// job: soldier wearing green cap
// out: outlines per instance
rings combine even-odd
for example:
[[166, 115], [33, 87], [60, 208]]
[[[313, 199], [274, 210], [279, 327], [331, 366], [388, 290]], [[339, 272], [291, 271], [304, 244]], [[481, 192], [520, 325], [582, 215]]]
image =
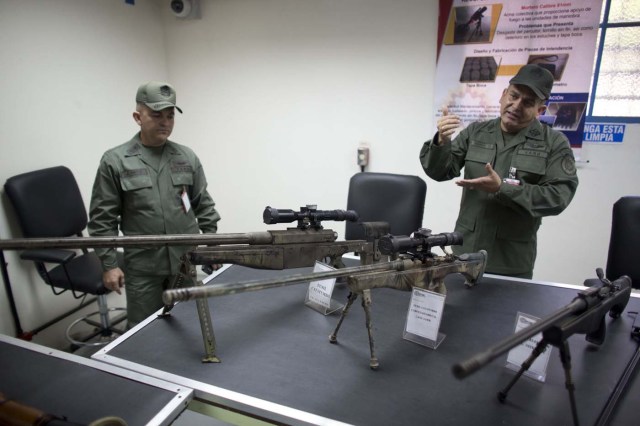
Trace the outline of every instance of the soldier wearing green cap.
[[[151, 81], [140, 86], [136, 95], [136, 108], [132, 117], [141, 129], [131, 140], [107, 151], [101, 159], [93, 187], [90, 210], [89, 234], [93, 236], [117, 236], [120, 230], [124, 235], [142, 235], [215, 233], [220, 217], [207, 190], [207, 181], [200, 161], [192, 149], [169, 140], [174, 124], [175, 111], [183, 112], [176, 104], [176, 92], [169, 83]], [[188, 247], [126, 248], [124, 252], [124, 268], [121, 269], [116, 259], [116, 249], [102, 249], [96, 250], [102, 262], [104, 286], [120, 294], [123, 285], [126, 290], [128, 325], [133, 326], [163, 306], [162, 294], [178, 271], [181, 256]]]
[[574, 157], [567, 138], [561, 133], [540, 122], [538, 118], [546, 110], [545, 101], [549, 98], [553, 85], [554, 77], [549, 71], [537, 65], [531, 64], [521, 67], [500, 97], [500, 117], [492, 120], [472, 123], [451, 140], [461, 121], [457, 115], [449, 115], [446, 106], [437, 124], [437, 132], [433, 139], [424, 143], [420, 153], [420, 161], [427, 175], [437, 181], [444, 181], [459, 177], [464, 167], [464, 178], [455, 182], [463, 189], [460, 209], [455, 229], [463, 234], [463, 246], [454, 246], [454, 253], [475, 252], [481, 249], [488, 250], [488, 260], [486, 272], [524, 278], [532, 278], [537, 249], [537, 233], [542, 217], [561, 213], [570, 203], [578, 186]]

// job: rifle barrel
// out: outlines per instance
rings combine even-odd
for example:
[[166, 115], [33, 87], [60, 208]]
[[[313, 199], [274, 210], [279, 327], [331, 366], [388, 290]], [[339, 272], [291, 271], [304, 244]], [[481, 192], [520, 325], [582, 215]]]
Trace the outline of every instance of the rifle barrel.
[[452, 369], [453, 375], [459, 379], [464, 378], [481, 368], [499, 356], [563, 319], [586, 308], [587, 304], [582, 298], [576, 298], [569, 304], [548, 316], [542, 320], [535, 323], [504, 339], [488, 349], [475, 355], [467, 360], [454, 365]]
[[377, 271], [386, 271], [395, 270], [400, 271], [410, 269], [421, 262], [408, 259], [401, 259], [387, 262], [344, 268], [338, 270], [303, 274], [298, 274], [280, 278], [218, 284], [214, 286], [200, 286], [166, 290], [163, 294], [163, 301], [167, 306], [179, 301], [185, 301], [232, 294], [240, 292], [255, 291], [264, 289], [281, 287], [299, 283], [324, 279], [344, 277], [354, 274]]
[[49, 249], [72, 249], [95, 248], [136, 247], [159, 246], [163, 245], [172, 246], [184, 245], [189, 246], [235, 244], [271, 244], [273, 235], [268, 231], [263, 232], [214, 234], [183, 234], [161, 235], [122, 236], [104, 237], [74, 237], [52, 238], [28, 238], [0, 240], [0, 250]]

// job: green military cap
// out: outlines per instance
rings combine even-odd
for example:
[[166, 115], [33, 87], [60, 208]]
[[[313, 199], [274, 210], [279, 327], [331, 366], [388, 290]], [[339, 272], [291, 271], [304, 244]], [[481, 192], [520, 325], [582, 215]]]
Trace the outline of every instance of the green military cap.
[[170, 84], [162, 82], [152, 81], [139, 86], [136, 97], [136, 102], [144, 104], [156, 112], [167, 108], [173, 107], [182, 113], [182, 111], [176, 104], [176, 91]]
[[509, 82], [510, 84], [519, 85], [523, 85], [529, 87], [540, 99], [545, 100], [549, 98], [553, 86], [554, 80], [553, 74], [546, 69], [535, 64], [529, 64], [522, 67], [514, 77]]

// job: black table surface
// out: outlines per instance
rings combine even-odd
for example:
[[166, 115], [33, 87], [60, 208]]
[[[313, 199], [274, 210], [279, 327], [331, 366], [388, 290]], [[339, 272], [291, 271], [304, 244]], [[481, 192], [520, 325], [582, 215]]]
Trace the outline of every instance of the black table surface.
[[[182, 302], [175, 306], [170, 317], [155, 319], [108, 350], [108, 358], [125, 361], [129, 364], [194, 380], [197, 397], [199, 383], [239, 393], [341, 422], [362, 425], [407, 425], [424, 424], [447, 425], [568, 425], [573, 424], [564, 373], [557, 348], [552, 349], [544, 384], [523, 376], [513, 387], [505, 403], [500, 403], [496, 395], [516, 373], [505, 367], [506, 353], [465, 379], [456, 379], [451, 372], [452, 365], [468, 358], [513, 334], [517, 313], [521, 312], [543, 318], [572, 301], [579, 290], [547, 284], [485, 276], [476, 287], [466, 288], [460, 275], [450, 275], [447, 280], [447, 293], [440, 331], [447, 336], [435, 351], [402, 338], [411, 293], [389, 289], [372, 290], [373, 331], [380, 368], [373, 372], [369, 367], [369, 348], [363, 310], [357, 300], [342, 325], [336, 345], [329, 343], [328, 337], [337, 323], [338, 313], [325, 316], [303, 305], [308, 285], [303, 284], [208, 299], [214, 326], [220, 364], [204, 364], [200, 362], [204, 351], [195, 302]], [[631, 337], [633, 313], [640, 310], [640, 299], [632, 297], [623, 315], [615, 321], [607, 316], [607, 335], [604, 345], [595, 346], [586, 342], [583, 335], [574, 335], [568, 339], [572, 360], [571, 369], [580, 424], [593, 424], [638, 345]], [[612, 420], [613, 425], [639, 424], [636, 407], [631, 403], [640, 401], [640, 380], [635, 373]], [[260, 279], [298, 273], [305, 270], [268, 271], [232, 266], [209, 284]], [[333, 299], [346, 302], [347, 288], [337, 284]]]
[[101, 364], [95, 361], [4, 336], [0, 337], [0, 391], [6, 399], [57, 417], [65, 419], [72, 424], [88, 424], [102, 418], [114, 416], [122, 419], [129, 425], [168, 424], [184, 409], [191, 398], [192, 391], [178, 390], [174, 384], [167, 383], [166, 387], [159, 386], [157, 380], [150, 382], [147, 377], [111, 366]]

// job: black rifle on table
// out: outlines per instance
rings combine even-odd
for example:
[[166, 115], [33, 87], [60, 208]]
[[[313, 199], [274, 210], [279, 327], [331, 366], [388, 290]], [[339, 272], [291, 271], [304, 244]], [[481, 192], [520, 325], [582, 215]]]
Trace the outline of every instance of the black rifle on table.
[[584, 334], [588, 342], [597, 345], [603, 345], [606, 335], [606, 326], [605, 317], [608, 312], [611, 318], [618, 318], [625, 309], [631, 295], [631, 278], [624, 276], [612, 282], [605, 278], [602, 269], [598, 268], [596, 273], [600, 279], [600, 285], [580, 291], [571, 303], [528, 327], [503, 340], [486, 350], [462, 362], [455, 364], [452, 369], [453, 374], [460, 379], [464, 378], [483, 367], [496, 358], [541, 332], [542, 338], [530, 355], [522, 364], [520, 370], [505, 388], [498, 393], [499, 402], [504, 402], [510, 389], [531, 366], [537, 357], [542, 354], [549, 344], [559, 348], [561, 361], [565, 372], [565, 386], [568, 391], [574, 424], [578, 426], [578, 420], [574, 392], [574, 386], [571, 376], [571, 358], [567, 339], [574, 334]]
[[382, 254], [391, 256], [394, 260], [331, 271], [294, 275], [279, 278], [176, 289], [164, 291], [163, 298], [164, 302], [169, 305], [178, 301], [191, 300], [201, 300], [205, 298], [280, 287], [295, 284], [332, 278], [346, 278], [349, 291], [348, 302], [330, 339], [332, 343], [337, 343], [337, 333], [350, 307], [360, 294], [362, 296], [370, 345], [370, 369], [376, 369], [379, 364], [376, 358], [371, 330], [371, 290], [375, 288], [392, 288], [404, 291], [411, 291], [413, 287], [423, 288], [443, 292], [445, 276], [458, 272], [465, 276], [467, 286], [471, 287], [481, 278], [486, 265], [487, 255], [485, 251], [457, 256], [449, 253], [439, 257], [431, 251], [431, 247], [443, 247], [462, 243], [462, 236], [458, 233], [447, 233], [432, 235], [430, 230], [422, 229], [415, 232], [413, 237], [387, 235], [380, 238], [378, 245]]

